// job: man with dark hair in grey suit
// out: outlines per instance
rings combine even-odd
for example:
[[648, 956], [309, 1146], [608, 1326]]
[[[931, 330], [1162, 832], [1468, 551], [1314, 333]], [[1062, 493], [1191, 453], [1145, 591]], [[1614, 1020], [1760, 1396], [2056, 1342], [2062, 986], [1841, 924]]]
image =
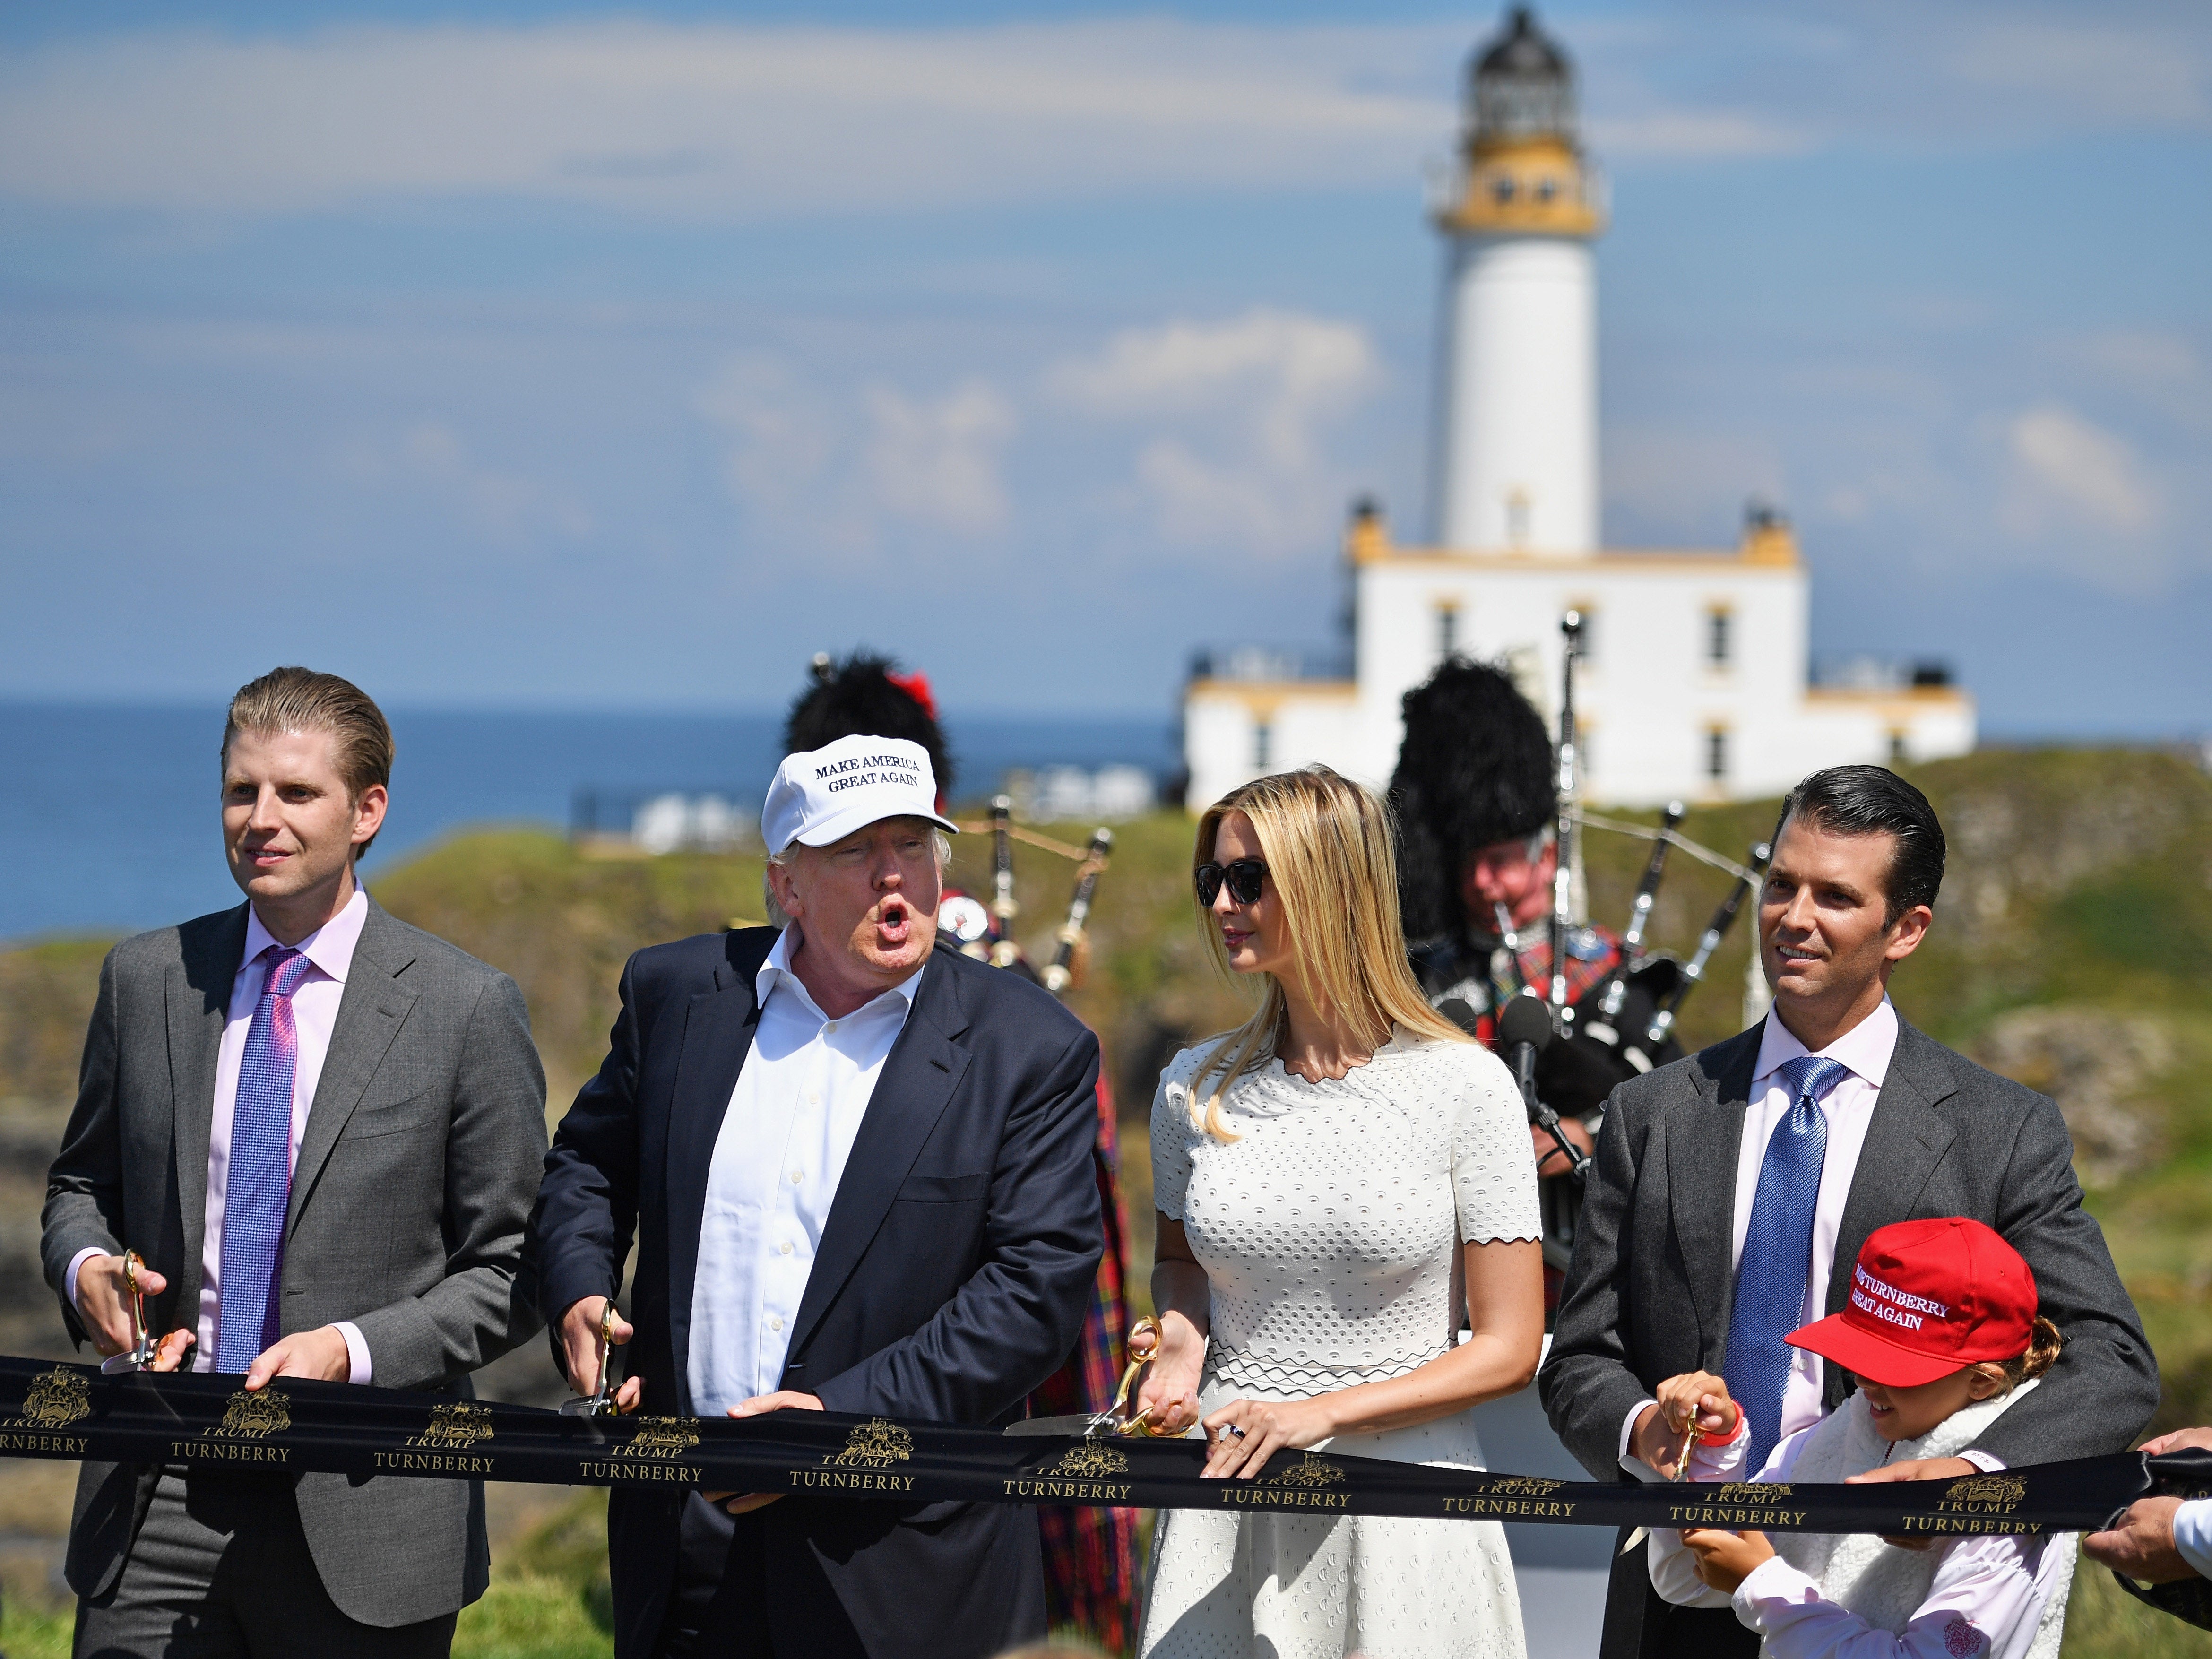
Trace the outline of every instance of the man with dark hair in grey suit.
[[[1859, 1248], [1876, 1228], [1901, 1220], [1966, 1215], [1996, 1229], [2031, 1264], [2045, 1314], [2068, 1341], [2039, 1390], [2006, 1413], [1964, 1457], [1901, 1464], [1859, 1479], [1937, 1478], [2124, 1449], [2159, 1400], [2155, 1364], [2095, 1222], [2082, 1211], [2066, 1127], [2051, 1100], [1977, 1066], [1899, 1020], [1886, 995], [1888, 980], [1931, 925], [1946, 855], [1941, 824], [1922, 793], [1884, 769], [1856, 765], [1813, 774], [1785, 799], [1759, 908], [1759, 951], [1775, 1002], [1759, 1026], [1617, 1088], [1610, 1100], [1540, 1392], [1554, 1429], [1592, 1474], [1671, 1477], [1686, 1448], [1687, 1410], [1655, 1402], [1662, 1382], [1702, 1370], [1723, 1376], [1749, 1422], [1754, 1468], [1775, 1443], [1836, 1407], [1851, 1383], [1838, 1368], [1783, 1341], [1797, 1327], [1842, 1310]], [[1727, 1610], [1672, 1607], [1651, 1592], [1640, 1541], [1632, 1536], [1615, 1558], [1601, 1651], [1609, 1658], [1753, 1654], [1759, 1640]], [[1709, 1395], [1697, 1409], [1702, 1431], [1725, 1426]]]
[[[44, 1218], [43, 1262], [73, 1337], [111, 1355], [131, 1346], [130, 1281], [149, 1297], [149, 1329], [165, 1331], [156, 1366], [241, 1374], [244, 1390], [281, 1395], [286, 1376], [470, 1394], [468, 1375], [541, 1326], [517, 1267], [544, 1146], [544, 1081], [520, 992], [509, 978], [383, 912], [357, 884], [354, 868], [384, 822], [393, 744], [374, 702], [337, 677], [283, 667], [243, 688], [233, 702], [222, 746], [223, 840], [245, 905], [123, 942], [104, 962], [74, 1110], [52, 1171]], [[448, 1651], [459, 1608], [483, 1592], [489, 1570], [480, 1483], [87, 1462], [82, 1471], [64, 1573], [79, 1598], [77, 1655], [423, 1656]]]

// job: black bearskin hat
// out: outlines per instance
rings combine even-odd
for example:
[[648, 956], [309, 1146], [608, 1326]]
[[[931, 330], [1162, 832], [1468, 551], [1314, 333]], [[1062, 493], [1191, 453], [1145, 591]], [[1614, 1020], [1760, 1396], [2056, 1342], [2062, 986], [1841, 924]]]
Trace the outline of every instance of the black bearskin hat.
[[1487, 918], [1466, 918], [1461, 896], [1462, 873], [1470, 853], [1496, 842], [1532, 836], [1554, 819], [1557, 809], [1553, 746], [1540, 716], [1501, 668], [1454, 656], [1402, 699], [1404, 739], [1389, 793], [1398, 822], [1401, 919], [1409, 944], [1464, 933], [1471, 921], [1487, 932]]
[[892, 660], [862, 650], [836, 663], [823, 654], [814, 659], [811, 687], [792, 704], [783, 734], [786, 754], [816, 750], [847, 736], [865, 735], [903, 738], [920, 744], [929, 757], [940, 799], [950, 799], [955, 769], [937, 719], [931, 689], [921, 673], [901, 673]]

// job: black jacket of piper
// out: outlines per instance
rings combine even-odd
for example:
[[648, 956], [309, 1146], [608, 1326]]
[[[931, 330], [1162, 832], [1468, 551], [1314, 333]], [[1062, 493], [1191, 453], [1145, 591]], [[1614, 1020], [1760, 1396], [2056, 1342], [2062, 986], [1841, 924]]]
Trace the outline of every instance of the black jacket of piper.
[[[1075, 1345], [1103, 1244], [1092, 1160], [1097, 1040], [1048, 995], [1022, 978], [939, 948], [931, 957], [852, 1146], [795, 1321], [781, 1387], [815, 1394], [831, 1411], [987, 1426], [1009, 1422]], [[638, 1248], [627, 1368], [644, 1382], [644, 1410], [690, 1416], [687, 1346], [703, 1206], [714, 1146], [758, 1021], [754, 979], [776, 935], [765, 927], [690, 939], [637, 952], [625, 968], [610, 1054], [556, 1132], [530, 1233], [544, 1307], [553, 1320], [580, 1297], [615, 1291], [634, 1236]], [[1033, 1510], [1012, 1506], [842, 1501], [793, 1495], [760, 1512], [777, 1651], [809, 1652], [827, 1626], [872, 1654], [986, 1655], [1045, 1633], [1041, 1559]], [[617, 1489], [608, 1520], [617, 1656], [651, 1651], [676, 1571], [681, 1492]]]

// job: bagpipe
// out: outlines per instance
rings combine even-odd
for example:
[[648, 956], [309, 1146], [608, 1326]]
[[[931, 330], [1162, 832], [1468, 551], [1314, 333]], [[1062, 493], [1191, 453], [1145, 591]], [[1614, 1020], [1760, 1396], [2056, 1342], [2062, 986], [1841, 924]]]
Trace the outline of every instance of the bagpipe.
[[565, 1413], [466, 1398], [285, 1377], [249, 1393], [239, 1376], [88, 1367], [0, 1357], [0, 1456], [148, 1464], [289, 1478], [303, 1473], [712, 1491], [916, 1504], [945, 1501], [1278, 1511], [1468, 1519], [1613, 1528], [1700, 1526], [1931, 1537], [2100, 1529], [2140, 1497], [2212, 1493], [2212, 1453], [2121, 1454], [1943, 1480], [1853, 1485], [1579, 1482], [1284, 1449], [1253, 1479], [1206, 1480], [1202, 1441], [1124, 1433], [1127, 1420], [1103, 1413], [1083, 1434], [996, 1430], [794, 1409], [741, 1419]]
[[[961, 825], [963, 831], [988, 830], [992, 838], [991, 901], [988, 908], [963, 894], [948, 896], [939, 911], [939, 930], [963, 953], [998, 966], [1027, 972], [1055, 997], [1063, 997], [1075, 983], [1088, 942], [1087, 923], [1100, 878], [1110, 860], [1114, 836], [1105, 825], [1095, 828], [1088, 848], [1079, 848], [1013, 823], [1012, 797], [1002, 793], [991, 799], [987, 823]], [[1014, 890], [1013, 845], [1018, 840], [1077, 863], [1076, 885], [1064, 921], [1055, 933], [1054, 955], [1041, 972], [1030, 966], [1012, 933], [1019, 909]]]

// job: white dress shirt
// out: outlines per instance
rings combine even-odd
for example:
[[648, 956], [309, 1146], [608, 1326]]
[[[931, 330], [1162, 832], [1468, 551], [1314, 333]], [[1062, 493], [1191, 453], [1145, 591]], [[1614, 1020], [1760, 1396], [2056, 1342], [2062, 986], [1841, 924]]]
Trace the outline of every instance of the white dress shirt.
[[[1779, 1556], [1763, 1561], [1732, 1595], [1705, 1587], [1695, 1576], [1695, 1559], [1673, 1528], [1654, 1528], [1648, 1562], [1649, 1578], [1662, 1598], [1678, 1605], [1735, 1608], [1739, 1622], [1761, 1635], [1765, 1659], [2026, 1659], [2052, 1596], [2062, 1594], [2075, 1566], [2072, 1551], [2046, 1548], [2043, 1538], [1993, 1535], [1964, 1537], [1933, 1545], [1942, 1554], [1929, 1592], [1900, 1633], [1893, 1633], [1825, 1597], [1819, 1583]], [[1748, 1437], [1739, 1433], [1730, 1443], [1692, 1453], [1691, 1479], [1700, 1481], [1740, 1480]], [[1790, 1482], [1810, 1432], [1802, 1429], [1782, 1439], [1754, 1480], [1765, 1483]]]
[[[1866, 1018], [1818, 1053], [1848, 1068], [1820, 1103], [1827, 1128], [1822, 1176], [1814, 1209], [1808, 1270], [1801, 1297], [1800, 1325], [1822, 1318], [1840, 1223], [1874, 1109], [1895, 1048], [1900, 1023], [1887, 997]], [[1730, 1272], [1735, 1273], [1744, 1248], [1762, 1163], [1771, 1135], [1795, 1103], [1779, 1070], [1785, 1062], [1810, 1053], [1771, 1012], [1765, 1018], [1740, 1145], [1735, 1177]], [[1824, 1414], [1823, 1361], [1808, 1351], [1796, 1350], [1781, 1403], [1780, 1435], [1784, 1437], [1820, 1420]], [[1646, 1398], [1630, 1410], [1621, 1429], [1620, 1455], [1627, 1462], [1635, 1423], [1652, 1401]], [[1992, 1469], [2002, 1467], [2000, 1461], [1977, 1451], [1969, 1459]]]
[[[261, 953], [277, 944], [250, 907], [241, 964], [237, 969], [219, 1052], [210, 1132], [198, 1344], [189, 1368], [202, 1372], [213, 1369], [220, 1316], [221, 1253], [228, 1157], [243, 1049], [268, 971]], [[366, 891], [358, 887], [342, 911], [295, 946], [312, 963], [292, 995], [296, 1040], [290, 1147], [294, 1165], [327, 1054], [349, 968], [368, 912]], [[367, 1385], [372, 1379], [371, 1358], [362, 1334], [352, 1322], [338, 1322], [350, 1358], [350, 1382]], [[68, 1269], [65, 1290], [73, 1305], [81, 1264], [102, 1252], [94, 1248], [80, 1252]]]
[[696, 1414], [720, 1416], [747, 1398], [775, 1392], [780, 1386], [795, 1318], [845, 1165], [885, 1061], [908, 1017], [924, 967], [848, 1016], [828, 1018], [787, 965], [802, 937], [794, 925], [786, 928], [756, 975], [759, 1021], [721, 1123], [710, 1164], [694, 1283], [687, 1379]]
[[2212, 1499], [2197, 1499], [2183, 1503], [2176, 1511], [2172, 1523], [2172, 1534], [2177, 1552], [2200, 1577], [2212, 1578]]

